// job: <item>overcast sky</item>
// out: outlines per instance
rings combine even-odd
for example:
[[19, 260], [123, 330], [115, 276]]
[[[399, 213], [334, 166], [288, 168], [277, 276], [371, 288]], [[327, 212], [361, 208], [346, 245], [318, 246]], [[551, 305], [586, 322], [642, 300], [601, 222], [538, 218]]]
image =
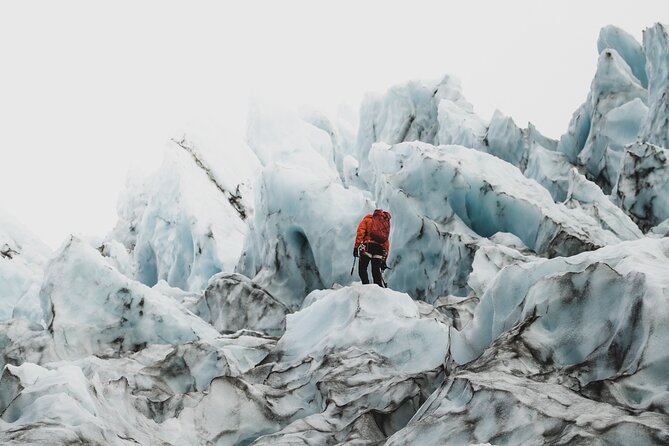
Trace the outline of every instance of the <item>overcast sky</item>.
[[209, 125], [231, 134], [242, 134], [249, 97], [295, 107], [306, 105], [333, 111], [341, 102], [357, 109], [365, 91], [380, 91], [410, 79], [440, 79], [446, 72], [461, 78], [465, 95], [486, 120], [497, 107], [523, 127], [529, 120], [551, 138], [565, 132], [571, 114], [586, 97], [597, 61], [596, 42], [600, 27], [610, 24], [620, 26], [641, 41], [643, 29], [658, 21], [669, 23], [669, 6], [666, 0], [603, 1], [403, 1], [228, 1], [224, 2], [122, 1], [32, 1], [0, 2], [0, 210], [9, 213], [55, 249], [70, 233], [104, 236], [116, 222], [116, 202], [130, 166], [157, 167], [165, 142], [192, 126]]

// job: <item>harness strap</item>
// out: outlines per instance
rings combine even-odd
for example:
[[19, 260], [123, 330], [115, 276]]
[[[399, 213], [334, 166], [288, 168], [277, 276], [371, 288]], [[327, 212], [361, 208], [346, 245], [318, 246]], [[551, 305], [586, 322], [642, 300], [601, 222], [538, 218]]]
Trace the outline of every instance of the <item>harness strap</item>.
[[363, 254], [373, 259], [384, 259], [384, 257], [380, 255], [375, 255], [368, 253], [370, 252], [364, 251], [363, 250]]

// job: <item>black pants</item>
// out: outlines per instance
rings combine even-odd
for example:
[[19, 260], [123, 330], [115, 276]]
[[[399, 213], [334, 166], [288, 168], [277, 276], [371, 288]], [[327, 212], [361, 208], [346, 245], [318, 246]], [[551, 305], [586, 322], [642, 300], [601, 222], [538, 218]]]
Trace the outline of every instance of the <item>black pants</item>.
[[[372, 269], [372, 276], [375, 284], [381, 287], [385, 287], [383, 282], [381, 273], [382, 259], [372, 258], [361, 252], [359, 260], [359, 275], [363, 284], [369, 284], [367, 269], [371, 260]], [[379, 245], [373, 243], [369, 243], [365, 246], [367, 247], [367, 252], [373, 255], [385, 255], [383, 248]]]

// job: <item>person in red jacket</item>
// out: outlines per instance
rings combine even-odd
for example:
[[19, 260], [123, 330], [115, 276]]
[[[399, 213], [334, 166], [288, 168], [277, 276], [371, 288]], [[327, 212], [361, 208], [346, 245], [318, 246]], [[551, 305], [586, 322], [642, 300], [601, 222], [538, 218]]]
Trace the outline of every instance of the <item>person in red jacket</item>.
[[386, 261], [389, 252], [390, 214], [382, 209], [376, 209], [373, 214], [369, 214], [364, 217], [358, 226], [353, 253], [354, 257], [359, 257], [359, 275], [363, 284], [368, 284], [369, 280], [367, 271], [370, 260], [372, 265], [372, 275], [374, 283], [382, 287], [386, 287], [382, 277], [382, 269], [386, 269]]

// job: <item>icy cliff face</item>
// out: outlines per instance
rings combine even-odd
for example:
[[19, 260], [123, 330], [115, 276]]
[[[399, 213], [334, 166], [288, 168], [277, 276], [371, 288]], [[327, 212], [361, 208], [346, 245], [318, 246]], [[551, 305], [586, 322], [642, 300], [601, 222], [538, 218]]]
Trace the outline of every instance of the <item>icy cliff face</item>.
[[40, 308], [38, 295], [43, 273], [44, 266], [50, 254], [50, 249], [35, 237], [20, 228], [19, 224], [8, 216], [0, 212], [0, 322], [8, 321], [14, 317], [22, 317], [37, 323], [42, 322], [42, 313]]
[[346, 188], [336, 169], [336, 162], [331, 156], [331, 137], [319, 128], [285, 112], [281, 114], [280, 126], [275, 124], [262, 126], [262, 132], [253, 132], [262, 122], [271, 121], [276, 111], [252, 110], [249, 144], [264, 164], [256, 189], [255, 214], [238, 270], [277, 297], [285, 305], [294, 310], [300, 307], [302, 300], [312, 290], [350, 282], [350, 263], [355, 231], [360, 216], [375, 209], [366, 194], [354, 187]]
[[622, 162], [620, 175], [614, 191], [617, 203], [633, 218], [646, 230], [660, 223], [669, 217], [669, 202], [666, 193], [669, 189], [669, 175], [667, 159], [669, 153], [667, 149], [647, 143], [641, 143], [630, 146], [626, 151]]
[[596, 73], [591, 86], [591, 91], [586, 102], [574, 114], [567, 133], [561, 139], [557, 150], [564, 153], [571, 163], [578, 163], [584, 165], [589, 175], [608, 193], [616, 180], [623, 148], [636, 140], [641, 124], [647, 115], [648, 109], [646, 105], [648, 93], [634, 75], [626, 62], [615, 49], [607, 48], [601, 52]]
[[669, 32], [666, 25], [657, 24], [644, 32], [644, 50], [647, 55], [647, 70], [649, 78], [648, 96], [649, 112], [640, 132], [641, 140], [667, 148], [669, 144], [669, 122], [666, 118], [669, 114]]
[[248, 217], [248, 212], [238, 187], [231, 189], [219, 181], [215, 173], [200, 154], [187, 140], [172, 143], [166, 152], [164, 163], [156, 173], [145, 179], [130, 179], [124, 197], [119, 202], [119, 222], [108, 239], [120, 241], [131, 254], [132, 265], [125, 269], [134, 269], [133, 275], [144, 284], [153, 286], [160, 280], [165, 280], [171, 285], [187, 290], [200, 290], [205, 288], [210, 277], [218, 272], [232, 270], [239, 257], [247, 230], [244, 220]]
[[[2, 444], [220, 445], [587, 444], [667, 444], [669, 440], [669, 368], [666, 351], [669, 321], [669, 220], [667, 150], [669, 42], [665, 25], [656, 25], [645, 32], [643, 46], [617, 27], [604, 27], [597, 43], [599, 63], [587, 98], [558, 142], [541, 134], [531, 123], [524, 129], [498, 110], [488, 121], [477, 115], [455, 78], [408, 83], [364, 100], [357, 135], [346, 115], [333, 117], [311, 111], [295, 114], [256, 103], [251, 109], [246, 145], [239, 146], [240, 168], [197, 136], [172, 141], [162, 168], [148, 177], [132, 179], [119, 202], [119, 224], [106, 238], [86, 241], [72, 236], [54, 254], [8, 219], [0, 216], [0, 437]], [[379, 206], [392, 212], [387, 289], [359, 284], [351, 270], [355, 229], [361, 218]]]
[[466, 295], [468, 291], [465, 286], [476, 251], [485, 239], [499, 233], [511, 233], [535, 253], [549, 256], [573, 254], [615, 242], [618, 238], [610, 232], [602, 230], [596, 222], [583, 213], [554, 203], [549, 193], [535, 182], [527, 179], [513, 166], [495, 157], [459, 146], [445, 146], [435, 147], [425, 144], [406, 143], [390, 147], [378, 145], [373, 148], [369, 159], [379, 174], [375, 184], [375, 195], [382, 207], [399, 210], [393, 220], [392, 241], [399, 246], [394, 250], [391, 264], [394, 270], [388, 275], [390, 286], [431, 302], [441, 295], [448, 294]]

